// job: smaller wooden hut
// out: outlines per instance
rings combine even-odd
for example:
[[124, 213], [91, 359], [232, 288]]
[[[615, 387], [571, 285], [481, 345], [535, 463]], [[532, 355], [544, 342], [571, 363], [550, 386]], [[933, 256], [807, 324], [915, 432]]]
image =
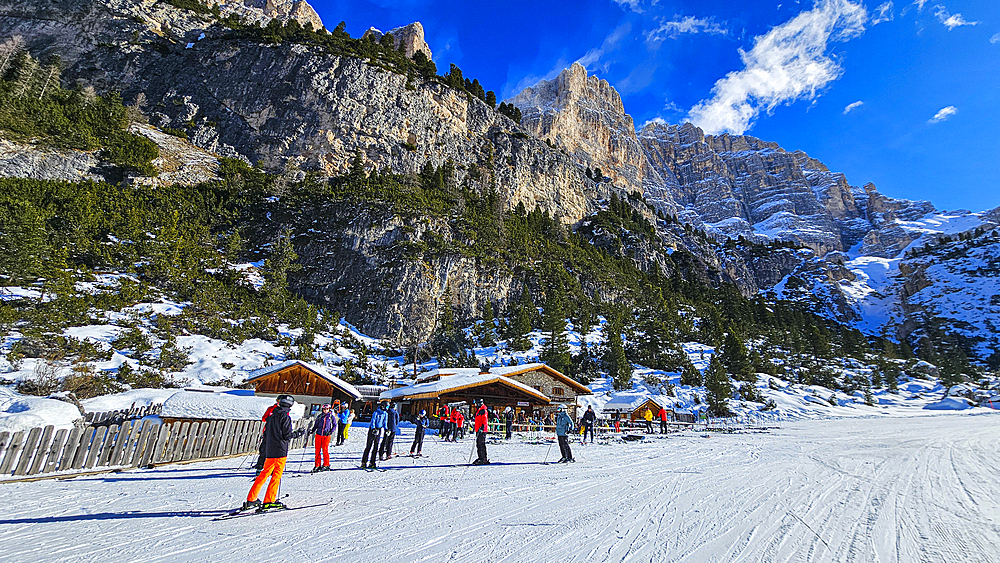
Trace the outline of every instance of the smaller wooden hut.
[[326, 366], [295, 360], [291, 360], [252, 371], [246, 382], [254, 384], [257, 396], [274, 397], [283, 394], [291, 395], [298, 402], [306, 406], [306, 417], [318, 412], [324, 403], [332, 404], [338, 400], [349, 405], [362, 398], [362, 394], [352, 385], [333, 375]]
[[604, 405], [603, 412], [610, 415], [617, 414], [625, 420], [633, 421], [645, 421], [644, 415], [647, 408], [652, 412], [655, 422], [659, 422], [658, 414], [661, 407], [666, 408], [668, 413], [672, 413], [672, 405], [661, 405], [658, 401], [656, 397], [649, 395], [620, 395], [613, 398]]

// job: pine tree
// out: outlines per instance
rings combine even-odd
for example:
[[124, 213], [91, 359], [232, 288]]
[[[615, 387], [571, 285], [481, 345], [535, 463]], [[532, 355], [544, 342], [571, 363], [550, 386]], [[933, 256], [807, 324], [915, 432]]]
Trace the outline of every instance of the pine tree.
[[730, 414], [727, 401], [733, 394], [732, 384], [718, 354], [713, 354], [705, 373], [705, 385], [707, 393], [707, 401], [709, 405], [709, 411], [712, 416], [727, 416]]
[[288, 291], [288, 273], [303, 269], [301, 265], [297, 263], [298, 257], [291, 240], [291, 230], [285, 230], [276, 242], [270, 255], [265, 261], [260, 273], [265, 280], [262, 290], [269, 303], [277, 310], [284, 310]]
[[14, 97], [19, 98], [26, 97], [34, 91], [37, 81], [39, 66], [36, 60], [31, 55], [23, 51], [17, 55], [17, 61], [15, 64], [15, 76], [13, 89]]
[[41, 73], [41, 81], [38, 99], [41, 100], [50, 88], [58, 88], [62, 64], [60, 55], [52, 55], [43, 69]]
[[632, 365], [627, 358], [621, 334], [623, 329], [621, 318], [617, 315], [612, 315], [605, 327], [606, 348], [602, 361], [608, 374], [612, 379], [614, 390], [623, 390], [632, 388]]
[[539, 358], [555, 370], [567, 375], [571, 375], [572, 369], [572, 360], [567, 339], [565, 333], [566, 325], [563, 302], [562, 289], [557, 284], [553, 284], [546, 293], [543, 321], [543, 330], [549, 334]]
[[519, 351], [527, 350], [531, 345], [526, 336], [532, 330], [533, 318], [535, 314], [535, 307], [531, 300], [530, 294], [526, 285], [522, 291], [521, 297], [515, 309], [513, 322], [510, 327], [510, 343], [512, 350]]
[[496, 99], [496, 94], [492, 90], [486, 92], [485, 97], [485, 102], [489, 105], [491, 109], [495, 108], [497, 100]]
[[425, 52], [421, 50], [416, 50], [413, 55], [412, 58], [415, 68], [419, 74], [425, 78], [430, 78], [435, 76], [437, 72], [436, 64], [429, 58], [427, 56]]
[[739, 381], [744, 381], [753, 382], [757, 380], [753, 370], [748, 353], [742, 341], [731, 327], [725, 336], [724, 344], [720, 353], [720, 360], [725, 367], [727, 372], [732, 374], [733, 378]]
[[18, 35], [10, 38], [0, 44], [0, 79], [2, 79], [15, 60], [18, 55], [23, 49], [25, 43], [23, 37]]
[[438, 313], [437, 324], [431, 338], [431, 348], [440, 361], [444, 359], [453, 365], [457, 365], [456, 359], [465, 354], [465, 339], [464, 334], [456, 325], [452, 304], [453, 296], [449, 285], [442, 296], [442, 302]]
[[702, 378], [701, 374], [696, 367], [695, 367], [686, 354], [684, 354], [680, 383], [687, 386], [694, 387], [698, 387], [702, 385]]
[[367, 177], [364, 166], [364, 160], [361, 149], [357, 149], [349, 167], [348, 177], [355, 182], [360, 182], [366, 179]]

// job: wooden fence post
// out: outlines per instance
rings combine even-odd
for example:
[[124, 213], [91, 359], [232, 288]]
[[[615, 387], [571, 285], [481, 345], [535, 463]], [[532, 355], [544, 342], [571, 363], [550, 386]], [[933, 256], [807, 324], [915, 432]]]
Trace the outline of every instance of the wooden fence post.
[[169, 426], [162, 424], [153, 424], [150, 429], [148, 437], [145, 444], [143, 453], [138, 465], [140, 467], [146, 467], [155, 462], [161, 454], [166, 435], [169, 434]]
[[81, 469], [85, 464], [90, 445], [96, 434], [99, 428], [93, 427], [86, 427], [83, 431], [79, 444], [72, 463], [72, 469]]
[[101, 426], [97, 428], [92, 440], [90, 446], [86, 459], [85, 466], [89, 469], [93, 468], [98, 459], [108, 432], [108, 427]]
[[28, 469], [29, 464], [35, 453], [43, 429], [35, 427], [29, 430], [28, 436], [22, 449], [22, 452], [14, 471], [14, 475], [25, 475]]
[[153, 455], [149, 461], [153, 464], [169, 460], [169, 456], [172, 455], [171, 442], [171, 438], [174, 432], [174, 427], [179, 425], [175, 423], [161, 425], [158, 438], [155, 447], [153, 451]]
[[152, 421], [148, 419], [142, 421], [141, 425], [138, 425], [139, 429], [138, 437], [135, 441], [135, 447], [131, 451], [132, 456], [122, 461], [133, 467], [137, 467], [145, 450], [150, 447], [147, 443], [149, 437], [150, 429], [152, 425]]
[[9, 474], [23, 444], [24, 438], [24, 431], [17, 431], [12, 434], [3, 459], [2, 463], [0, 463], [0, 474], [5, 475]]
[[56, 432], [46, 457], [46, 463], [41, 467], [41, 472], [46, 473], [57, 470], [59, 457], [64, 445], [65, 440], [69, 431], [66, 429], [61, 429]]
[[109, 427], [99, 456], [97, 464], [99, 466], [107, 466], [109, 463], [110, 457], [114, 449], [115, 444], [118, 443], [118, 436], [121, 432], [122, 428], [116, 424]]
[[66, 470], [72, 468], [77, 451], [81, 438], [84, 433], [84, 429], [79, 427], [74, 427], [70, 432], [63, 449], [61, 457], [58, 464], [58, 470]]
[[124, 448], [128, 442], [128, 438], [133, 424], [123, 421], [117, 433], [113, 451], [108, 459], [107, 465], [112, 466], [120, 465], [118, 461]]
[[5, 432], [0, 432], [0, 462], [3, 458], [3, 454], [7, 447], [10, 441], [10, 436], [9, 432], [3, 431]]

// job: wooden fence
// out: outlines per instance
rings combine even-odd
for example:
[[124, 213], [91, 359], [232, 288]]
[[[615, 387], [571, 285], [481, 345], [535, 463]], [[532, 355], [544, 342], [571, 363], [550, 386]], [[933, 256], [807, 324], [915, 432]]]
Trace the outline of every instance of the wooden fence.
[[[21, 478], [57, 472], [62, 476], [99, 470], [116, 470], [246, 454], [258, 450], [263, 426], [261, 420], [213, 420], [162, 424], [148, 419], [127, 421], [109, 426], [90, 426], [56, 430], [51, 426], [12, 433], [0, 432], [0, 482], [11, 476]], [[291, 449], [303, 448], [309, 436], [302, 436], [291, 441]], [[301, 419], [293, 425], [295, 429], [307, 428], [312, 419]]]
[[89, 412], [85, 414], [84, 419], [85, 423], [89, 425], [110, 425], [110, 423], [121, 423], [128, 420], [140, 419], [150, 415], [159, 415], [162, 411], [163, 404], [156, 404], [139, 407], [132, 407], [128, 409], [100, 412]]

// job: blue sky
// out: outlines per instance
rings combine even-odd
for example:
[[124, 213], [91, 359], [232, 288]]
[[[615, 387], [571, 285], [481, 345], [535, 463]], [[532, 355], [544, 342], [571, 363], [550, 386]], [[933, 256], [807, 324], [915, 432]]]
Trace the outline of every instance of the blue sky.
[[474, 2], [447, 0], [366, 1], [311, 0], [329, 29], [345, 20], [349, 34], [359, 36], [371, 26], [386, 30], [415, 21], [422, 22], [439, 70], [446, 71], [451, 62], [504, 99], [578, 61], [617, 88], [637, 126], [656, 118], [671, 123], [693, 122], [709, 132], [744, 133], [807, 152], [858, 185], [871, 181], [887, 196], [931, 200], [940, 209], [984, 210], [1000, 206], [1000, 65], [1000, 0], [918, 0], [914, 2], [845, 0], [724, 1], [720, 0], [583, 0], [575, 2]]

